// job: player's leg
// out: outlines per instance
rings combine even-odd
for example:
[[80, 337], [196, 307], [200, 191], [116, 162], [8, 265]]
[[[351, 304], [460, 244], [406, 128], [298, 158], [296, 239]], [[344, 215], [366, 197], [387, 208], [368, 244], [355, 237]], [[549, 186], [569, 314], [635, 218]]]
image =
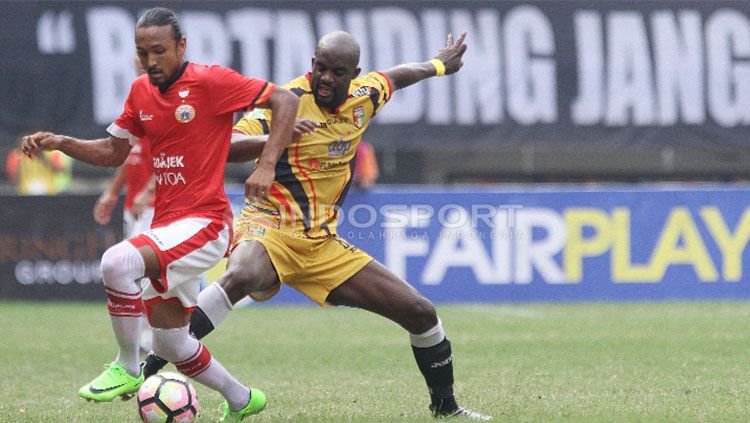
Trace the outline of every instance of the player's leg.
[[[246, 241], [238, 244], [232, 251], [228, 259], [227, 269], [219, 280], [202, 291], [198, 294], [197, 306], [190, 317], [190, 331], [196, 339], [202, 339], [217, 327], [229, 314], [235, 304], [249, 294], [255, 292], [272, 291], [278, 287], [280, 282], [267, 251], [259, 241]], [[156, 354], [150, 354], [145, 360], [143, 368], [146, 377], [156, 373], [167, 364], [168, 360], [160, 357]]]
[[[155, 353], [174, 363], [178, 371], [198, 382], [221, 393], [226, 400], [227, 408], [226, 413], [242, 416], [258, 413], [264, 409], [266, 404], [265, 395], [259, 390], [255, 389], [251, 390], [237, 380], [216, 360], [202, 343], [191, 336], [188, 330], [189, 314], [180, 302], [166, 301], [158, 301], [149, 305], [153, 334], [153, 345]], [[196, 280], [194, 289], [198, 289]]]
[[225, 397], [227, 415], [239, 417], [260, 412], [265, 406], [265, 396], [259, 391], [253, 392], [234, 378], [210, 353], [200, 341], [189, 335], [189, 313], [196, 307], [199, 290], [199, 276], [219, 262], [226, 252], [229, 245], [229, 228], [226, 223], [197, 218], [188, 218], [170, 225], [166, 228], [153, 229], [147, 235], [139, 238], [145, 242], [159, 245], [159, 260], [163, 267], [160, 280], [154, 280], [144, 293], [144, 297], [153, 331], [153, 348], [155, 353], [174, 363], [179, 371], [198, 382], [218, 391]]
[[332, 304], [361, 308], [383, 316], [399, 324], [409, 332], [415, 360], [428, 386], [431, 399], [430, 409], [436, 417], [460, 416], [487, 421], [489, 417], [459, 407], [452, 392], [454, 382], [451, 345], [446, 336], [441, 322], [432, 303], [421, 295], [418, 291], [377, 262], [372, 261], [347, 281], [330, 292], [326, 300]]
[[136, 391], [144, 379], [139, 364], [139, 340], [141, 320], [143, 312], [143, 303], [139, 279], [146, 275], [159, 275], [159, 263], [155, 253], [150, 247], [137, 248], [128, 241], [123, 241], [108, 249], [101, 258], [102, 279], [108, 299], [108, 309], [114, 334], [119, 347], [118, 354], [114, 362], [110, 363], [102, 374], [89, 383], [80, 388], [79, 395], [89, 400], [100, 401], [110, 401], [116, 397], [130, 394]]

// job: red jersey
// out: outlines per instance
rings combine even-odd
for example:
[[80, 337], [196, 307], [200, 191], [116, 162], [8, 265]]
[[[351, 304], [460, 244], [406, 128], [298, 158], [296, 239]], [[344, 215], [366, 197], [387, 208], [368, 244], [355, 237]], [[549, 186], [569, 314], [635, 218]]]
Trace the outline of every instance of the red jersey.
[[[153, 168], [150, 153], [150, 144], [147, 137], [141, 137], [139, 143], [133, 146], [125, 162], [125, 176], [126, 194], [124, 204], [125, 210], [131, 210], [136, 195], [142, 191], [149, 181], [153, 173]], [[154, 202], [153, 196], [149, 205], [153, 208]]]
[[114, 137], [129, 139], [131, 145], [136, 145], [142, 136], [151, 140], [151, 162], [156, 179], [155, 196], [155, 211], [152, 227], [164, 226], [187, 216], [202, 217], [223, 220], [225, 216], [231, 217], [231, 209], [224, 190], [224, 174], [230, 143], [234, 112], [264, 103], [276, 88], [267, 81], [247, 78], [228, 68], [186, 63], [177, 79], [162, 92], [160, 88], [150, 83], [146, 74], [134, 80], [122, 114], [107, 130]]

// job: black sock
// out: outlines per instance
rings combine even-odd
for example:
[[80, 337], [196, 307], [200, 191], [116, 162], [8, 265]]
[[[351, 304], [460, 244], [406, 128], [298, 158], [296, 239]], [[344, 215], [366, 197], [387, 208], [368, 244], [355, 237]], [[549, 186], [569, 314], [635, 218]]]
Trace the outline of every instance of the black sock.
[[[201, 339], [210, 333], [215, 328], [207, 316], [200, 307], [196, 307], [191, 315], [190, 324], [189, 328], [191, 335], [197, 339]], [[150, 353], [144, 361], [143, 366], [144, 377], [147, 378], [155, 374], [164, 367], [165, 367], [168, 361], [152, 353]]]
[[432, 403], [432, 407], [439, 411], [451, 411], [458, 408], [453, 393], [453, 385], [454, 381], [453, 374], [451, 345], [446, 337], [442, 342], [431, 347], [421, 348], [412, 346], [416, 362], [428, 386]]
[[165, 366], [169, 362], [157, 356], [152, 352], [145, 359], [142, 366], [144, 377], [145, 379], [155, 374]]
[[190, 325], [189, 330], [192, 336], [199, 340], [207, 335], [214, 330], [214, 326], [208, 317], [200, 307], [196, 307], [191, 315], [190, 321]]

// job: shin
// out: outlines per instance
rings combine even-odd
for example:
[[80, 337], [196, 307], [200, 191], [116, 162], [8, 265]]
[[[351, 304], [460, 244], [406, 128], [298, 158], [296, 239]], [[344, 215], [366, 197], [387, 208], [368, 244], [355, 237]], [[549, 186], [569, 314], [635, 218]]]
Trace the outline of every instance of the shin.
[[144, 311], [140, 285], [137, 280], [143, 276], [145, 271], [144, 260], [136, 248], [127, 241], [123, 241], [108, 249], [101, 258], [101, 270], [103, 282], [108, 299], [108, 308], [114, 333], [119, 347], [117, 362], [123, 365], [129, 374], [136, 375], [140, 374], [139, 363], [139, 339], [141, 318]]

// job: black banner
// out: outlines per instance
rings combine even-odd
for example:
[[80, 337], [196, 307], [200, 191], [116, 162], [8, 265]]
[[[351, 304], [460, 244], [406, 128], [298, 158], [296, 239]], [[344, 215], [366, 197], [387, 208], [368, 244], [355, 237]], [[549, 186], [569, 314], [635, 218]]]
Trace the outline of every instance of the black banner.
[[114, 211], [109, 225], [105, 227], [97, 225], [92, 218], [92, 208], [98, 196], [72, 196], [62, 195], [54, 197], [28, 197], [6, 196], [0, 197], [0, 283], [0, 299], [96, 299], [101, 300], [105, 298], [99, 266], [101, 256], [106, 249], [122, 238], [122, 210], [121, 205]]
[[[750, 115], [750, 1], [661, 1], [635, 2], [599, 1], [519, 2], [392, 1], [224, 2], [161, 2], [177, 11], [188, 39], [187, 54], [191, 61], [229, 65], [246, 74], [283, 83], [308, 70], [317, 37], [332, 30], [345, 29], [361, 41], [363, 70], [386, 69], [399, 63], [428, 60], [442, 47], [446, 32], [469, 32], [464, 70], [452, 77], [432, 79], [399, 92], [376, 120], [369, 136], [381, 145], [409, 150], [460, 144], [465, 147], [549, 144], [574, 148], [646, 148], [666, 145], [747, 151]], [[135, 75], [133, 33], [138, 13], [154, 4], [150, 2], [27, 2], [5, 2], [0, 17], [3, 60], [0, 64], [0, 138], [10, 140], [26, 129], [41, 128], [87, 137], [102, 136], [105, 127], [117, 117]]]

